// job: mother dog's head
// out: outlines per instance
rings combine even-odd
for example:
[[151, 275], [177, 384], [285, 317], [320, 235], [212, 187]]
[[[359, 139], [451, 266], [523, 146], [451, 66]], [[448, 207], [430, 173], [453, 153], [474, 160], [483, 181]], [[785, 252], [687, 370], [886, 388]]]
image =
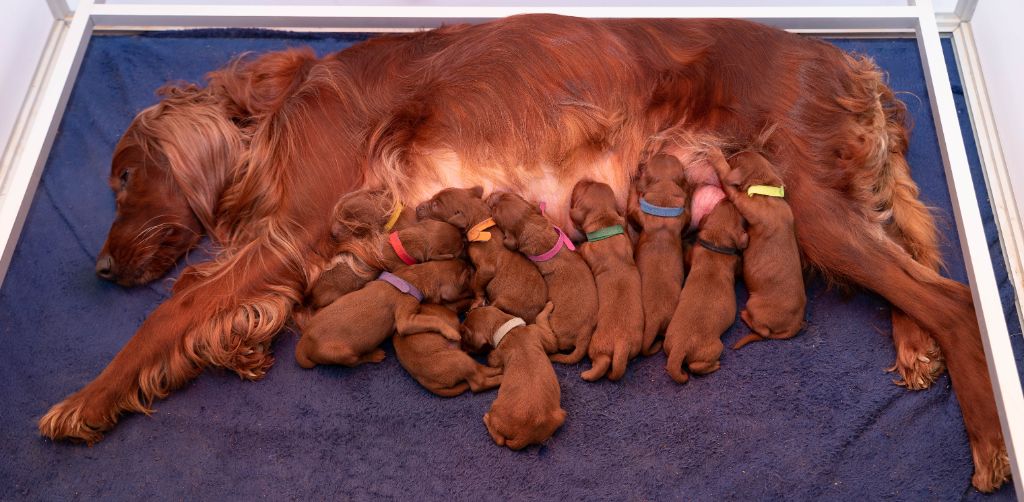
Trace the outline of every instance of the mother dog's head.
[[115, 148], [108, 182], [116, 197], [116, 215], [96, 263], [96, 273], [101, 277], [126, 286], [142, 284], [163, 276], [183, 254], [197, 244], [203, 233], [214, 233], [218, 200], [235, 166], [239, 161], [243, 146], [242, 134], [217, 99], [207, 90], [190, 86], [162, 88], [163, 101], [138, 114]]

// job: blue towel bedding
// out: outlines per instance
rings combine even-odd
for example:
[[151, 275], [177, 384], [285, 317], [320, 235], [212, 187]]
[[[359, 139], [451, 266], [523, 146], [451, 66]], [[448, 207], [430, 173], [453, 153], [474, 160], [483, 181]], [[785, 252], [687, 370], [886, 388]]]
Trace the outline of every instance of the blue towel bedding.
[[[95, 377], [168, 292], [167, 281], [128, 290], [96, 278], [92, 266], [113, 216], [114, 202], [105, 182], [113, 146], [136, 112], [157, 100], [153, 91], [167, 80], [195, 81], [243, 51], [264, 51], [309, 44], [322, 54], [350, 46], [359, 36], [286, 34], [279, 32], [205, 30], [131, 36], [93, 37], [0, 296], [0, 499], [303, 499], [350, 498], [611, 500], [835, 499], [1014, 499], [1010, 485], [986, 498], [970, 488], [971, 458], [960, 412], [946, 375], [927, 391], [910, 392], [894, 385], [883, 369], [893, 362], [888, 304], [872, 293], [843, 294], [810, 284], [808, 329], [791, 341], [763, 343], [723, 354], [721, 370], [679, 387], [664, 373], [664, 354], [635, 361], [621, 383], [584, 383], [578, 375], [585, 365], [557, 366], [568, 421], [546, 445], [517, 453], [493, 445], [481, 419], [495, 393], [443, 399], [429, 394], [400, 368], [389, 345], [384, 363], [354, 368], [300, 369], [293, 360], [296, 335], [285, 332], [273, 346], [278, 361], [265, 380], [250, 384], [223, 370], [210, 370], [157, 406], [154, 416], [127, 415], [105, 440], [92, 447], [55, 444], [38, 436], [35, 421], [51, 406]], [[938, 209], [950, 276], [966, 280], [916, 43], [911, 39], [834, 40], [841, 48], [873, 56], [907, 104], [916, 124], [908, 157], [925, 201]], [[1018, 365], [1024, 345], [956, 72], [951, 68], [954, 87]], [[746, 333], [739, 323], [724, 337], [727, 347]]]

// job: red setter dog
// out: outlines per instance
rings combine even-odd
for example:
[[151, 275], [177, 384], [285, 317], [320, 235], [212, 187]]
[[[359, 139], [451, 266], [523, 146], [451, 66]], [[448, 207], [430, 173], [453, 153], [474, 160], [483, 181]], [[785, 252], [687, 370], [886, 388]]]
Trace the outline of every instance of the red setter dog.
[[691, 184], [714, 177], [706, 164], [691, 161], [702, 153], [672, 139], [696, 133], [718, 144], [749, 145], [764, 129], [775, 128], [766, 150], [789, 194], [803, 260], [828, 276], [878, 292], [893, 304], [898, 371], [909, 384], [926, 385], [941, 368], [932, 339], [946, 358], [974, 454], [974, 486], [990, 492], [1008, 479], [1008, 464], [969, 288], [937, 274], [940, 259], [933, 220], [921, 202], [904, 157], [908, 144], [903, 108], [870, 60], [852, 57], [825, 42], [738, 20], [588, 20], [547, 15], [532, 15], [416, 33], [383, 36], [319, 59], [309, 50], [290, 50], [237, 61], [210, 75], [208, 86], [166, 88], [164, 101], [139, 113], [115, 149], [110, 180], [117, 199], [117, 216], [97, 264], [99, 275], [129, 286], [159, 278], [204, 233], [224, 249], [213, 261], [187, 268], [171, 297], [151, 314], [114, 360], [95, 380], [54, 407], [39, 421], [44, 436], [95, 442], [126, 412], [140, 412], [211, 365], [226, 367], [249, 379], [261, 378], [274, 360], [265, 347], [282, 328], [306, 287], [328, 262], [329, 211], [341, 195], [358, 188], [387, 188], [412, 208], [445, 186], [482, 186], [486, 191], [509, 190], [548, 204], [551, 219], [568, 229], [568, 203], [573, 185], [584, 177], [608, 184], [623, 203], [636, 167], [653, 154], [666, 151], [684, 160]]

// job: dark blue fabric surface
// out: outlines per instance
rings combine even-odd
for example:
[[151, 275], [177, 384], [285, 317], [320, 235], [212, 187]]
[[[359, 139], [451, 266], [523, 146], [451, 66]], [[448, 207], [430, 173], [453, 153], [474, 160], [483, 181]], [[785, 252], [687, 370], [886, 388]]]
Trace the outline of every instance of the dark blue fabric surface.
[[[808, 329], [797, 338], [724, 352], [721, 371], [678, 387], [665, 375], [663, 354], [634, 362], [623, 382], [588, 384], [577, 377], [583, 366], [557, 366], [568, 421], [546, 446], [516, 453], [494, 446], [481, 420], [495, 393], [444, 399], [426, 393], [400, 368], [389, 346], [385, 362], [353, 369], [323, 368], [302, 371], [293, 360], [296, 335], [284, 333], [274, 347], [278, 362], [263, 381], [249, 384], [226, 372], [213, 369], [157, 405], [153, 417], [129, 416], [103, 441], [91, 448], [53, 443], [36, 435], [35, 422], [49, 407], [96, 376], [167, 293], [166, 282], [128, 290], [95, 278], [92, 265], [113, 215], [114, 202], [105, 184], [112, 147], [137, 111], [157, 100], [152, 91], [167, 80], [197, 80], [236, 54], [310, 44], [321, 54], [347, 47], [353, 38], [317, 35], [292, 37], [278, 33], [203, 31], [144, 36], [94, 37], [0, 295], [0, 448], [0, 499], [272, 498], [561, 499], [942, 499], [1013, 499], [1010, 486], [987, 498], [970, 488], [971, 458], [958, 407], [945, 375], [928, 391], [910, 392], [894, 385], [883, 369], [893, 361], [888, 305], [866, 292], [847, 298], [811, 284]], [[916, 44], [912, 39], [835, 41], [841, 47], [873, 56], [909, 106], [916, 124], [909, 158], [925, 200], [939, 210], [950, 276], [963, 281], [965, 275]], [[984, 186], [977, 184], [1018, 361], [1024, 350]], [[967, 137], [976, 182], [981, 180], [973, 138]], [[746, 332], [739, 324], [724, 337], [728, 347]]]

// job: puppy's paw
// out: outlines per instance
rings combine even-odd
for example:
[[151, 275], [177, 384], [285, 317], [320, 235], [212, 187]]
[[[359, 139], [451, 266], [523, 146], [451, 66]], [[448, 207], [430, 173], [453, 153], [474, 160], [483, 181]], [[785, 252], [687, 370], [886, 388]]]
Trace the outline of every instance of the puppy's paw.
[[462, 339], [461, 335], [457, 329], [450, 326], [445, 326], [441, 328], [441, 335], [445, 337], [449, 341], [457, 343], [461, 343]]

